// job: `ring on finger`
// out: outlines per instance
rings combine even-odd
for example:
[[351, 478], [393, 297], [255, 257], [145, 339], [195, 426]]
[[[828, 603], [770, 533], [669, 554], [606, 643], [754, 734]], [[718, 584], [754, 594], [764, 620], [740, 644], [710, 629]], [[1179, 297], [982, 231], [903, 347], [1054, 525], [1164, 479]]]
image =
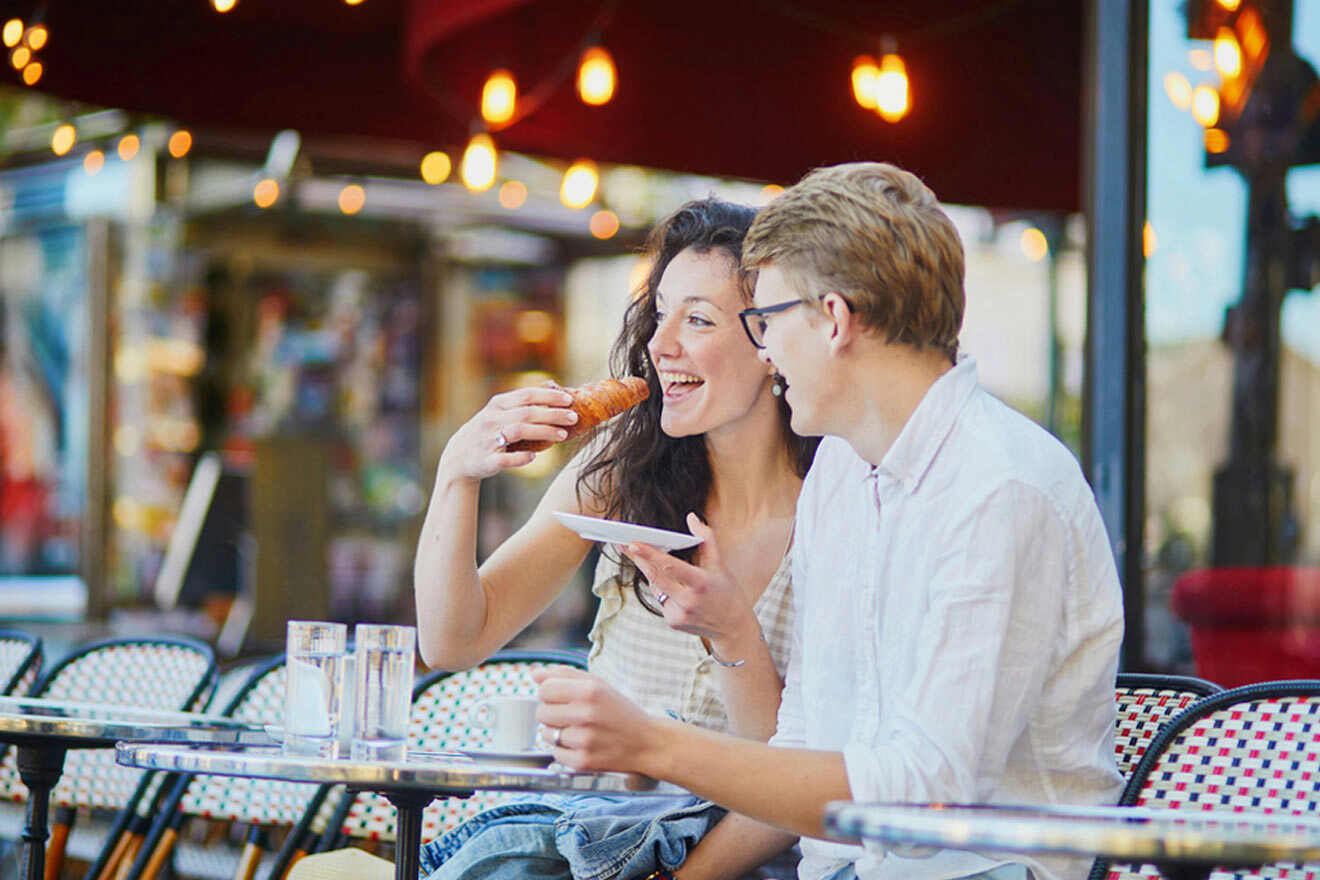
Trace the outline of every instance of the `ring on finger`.
[[500, 449], [507, 447], [509, 442], [502, 430], [497, 432], [495, 439], [495, 448]]
[[665, 592], [660, 592], [656, 597], [657, 602], [661, 607], [667, 602], [669, 598], [669, 594]]
[[558, 748], [561, 746], [562, 728], [554, 727], [556, 728], [552, 728], [553, 732], [551, 743], [553, 748]]

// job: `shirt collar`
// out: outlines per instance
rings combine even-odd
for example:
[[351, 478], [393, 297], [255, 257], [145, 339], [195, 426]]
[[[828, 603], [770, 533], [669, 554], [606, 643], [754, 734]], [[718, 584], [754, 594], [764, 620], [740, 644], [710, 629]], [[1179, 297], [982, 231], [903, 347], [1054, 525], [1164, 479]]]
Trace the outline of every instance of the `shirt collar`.
[[975, 358], [965, 354], [959, 356], [957, 363], [937, 379], [927, 391], [877, 468], [872, 469], [875, 474], [893, 479], [909, 494], [915, 493], [964, 406], [978, 385]]

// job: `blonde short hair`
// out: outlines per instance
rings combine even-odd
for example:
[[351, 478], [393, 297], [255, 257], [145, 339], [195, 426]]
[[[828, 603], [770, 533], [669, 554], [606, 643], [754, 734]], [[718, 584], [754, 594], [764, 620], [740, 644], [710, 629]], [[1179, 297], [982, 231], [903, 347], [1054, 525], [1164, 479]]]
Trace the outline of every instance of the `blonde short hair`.
[[860, 162], [815, 169], [760, 211], [744, 242], [743, 268], [753, 270], [773, 264], [787, 275], [805, 301], [817, 308], [821, 295], [835, 291], [846, 298], [864, 325], [884, 334], [887, 341], [940, 350], [954, 361], [965, 306], [963, 249], [956, 230], [931, 191], [914, 175], [888, 163]]

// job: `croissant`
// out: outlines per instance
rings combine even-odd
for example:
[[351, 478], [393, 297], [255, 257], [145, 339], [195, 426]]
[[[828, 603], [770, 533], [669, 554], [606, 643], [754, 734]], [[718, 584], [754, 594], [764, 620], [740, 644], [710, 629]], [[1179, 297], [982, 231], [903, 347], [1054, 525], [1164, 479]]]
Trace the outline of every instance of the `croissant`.
[[[647, 399], [649, 395], [649, 387], [645, 379], [637, 377], [626, 377], [622, 379], [606, 379], [576, 388], [564, 388], [573, 398], [571, 407], [579, 416], [578, 422], [566, 427], [569, 439], [587, 432], [599, 424]], [[541, 440], [519, 440], [508, 445], [507, 452], [532, 451], [541, 451], [553, 445], [551, 441]]]

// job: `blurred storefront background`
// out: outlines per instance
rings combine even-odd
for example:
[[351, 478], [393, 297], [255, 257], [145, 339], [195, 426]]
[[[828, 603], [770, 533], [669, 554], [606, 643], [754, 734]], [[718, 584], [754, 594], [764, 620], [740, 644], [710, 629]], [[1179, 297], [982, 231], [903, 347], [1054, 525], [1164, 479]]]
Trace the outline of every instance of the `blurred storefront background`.
[[[319, 176], [309, 159], [295, 157], [273, 203], [259, 205], [268, 168], [197, 148], [171, 156], [176, 127], [120, 125], [61, 159], [19, 146], [50, 141], [63, 108], [31, 93], [3, 91], [10, 161], [0, 173], [0, 245], [6, 345], [0, 414], [5, 440], [3, 599], [5, 616], [64, 615], [133, 622], [158, 618], [166, 556], [201, 455], [216, 452], [243, 511], [240, 522], [202, 534], [208, 577], [193, 571], [166, 594], [171, 626], [218, 638], [237, 595], [255, 597], [248, 635], [275, 639], [282, 612], [347, 620], [409, 620], [413, 547], [438, 457], [450, 432], [499, 390], [548, 379], [574, 385], [601, 377], [628, 298], [644, 274], [639, 247], [652, 222], [687, 199], [712, 195], [760, 205], [778, 193], [776, 185], [624, 167], [603, 170], [591, 206], [574, 210], [561, 202], [559, 167], [530, 157], [504, 154], [501, 185], [473, 194], [452, 178], [438, 184], [373, 175]], [[971, 303], [963, 348], [981, 358], [990, 387], [1078, 447], [1084, 331], [1083, 223], [1077, 215], [954, 207], [951, 211], [968, 246]], [[480, 546], [487, 553], [525, 518], [566, 453], [557, 447], [483, 488]], [[585, 576], [526, 639], [563, 644], [584, 634], [590, 597]]]

